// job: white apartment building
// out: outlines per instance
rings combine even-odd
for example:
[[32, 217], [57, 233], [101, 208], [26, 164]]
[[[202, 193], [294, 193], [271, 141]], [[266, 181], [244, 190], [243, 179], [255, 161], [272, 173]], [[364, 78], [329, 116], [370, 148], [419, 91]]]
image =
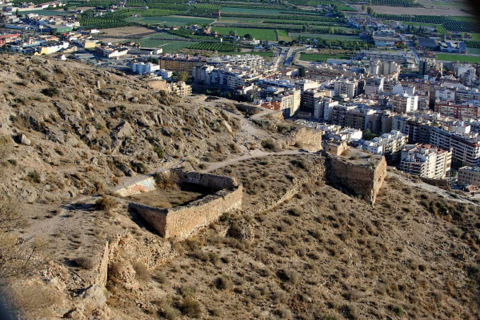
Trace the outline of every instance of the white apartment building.
[[383, 91], [385, 78], [383, 77], [377, 77], [373, 78], [368, 78], [365, 83], [365, 95], [368, 96], [373, 96], [378, 95]]
[[466, 166], [468, 167], [463, 167], [459, 169], [458, 174], [458, 183], [465, 186], [469, 185], [473, 185], [480, 186], [480, 167], [474, 167]]
[[468, 166], [480, 166], [480, 150], [479, 133], [470, 133], [470, 126], [464, 126], [459, 128], [462, 130], [455, 130], [455, 128], [450, 128], [450, 130], [436, 127], [431, 129], [430, 143], [446, 150], [452, 149], [452, 158]]
[[374, 154], [384, 155], [386, 159], [389, 164], [396, 162], [400, 157], [400, 153], [403, 146], [407, 143], [408, 137], [404, 134], [398, 131], [390, 131], [392, 132], [383, 134], [379, 137], [373, 139], [364, 143], [364, 150]]
[[410, 96], [414, 96], [415, 94], [415, 90], [416, 90], [415, 86], [402, 86], [402, 84], [398, 83], [392, 87], [392, 94], [395, 95], [399, 94], [401, 95], [406, 94]]
[[442, 87], [444, 88], [440, 88], [436, 89], [435, 94], [435, 98], [441, 101], [455, 101], [455, 90], [451, 88]]
[[134, 63], [132, 67], [132, 71], [140, 75], [153, 73], [160, 70], [160, 66], [156, 64], [139, 62], [141, 63]]
[[368, 70], [370, 74], [375, 75], [382, 75], [386, 76], [394, 74], [399, 74], [401, 70], [401, 66], [395, 61], [385, 61], [375, 60], [370, 62], [370, 65]]
[[452, 154], [452, 150], [444, 150], [430, 145], [422, 144], [416, 144], [414, 145], [407, 145], [402, 148], [399, 169], [405, 172], [422, 177], [437, 179], [442, 179], [446, 177], [451, 168]]
[[418, 96], [411, 96], [405, 93], [403, 94], [399, 94], [391, 97], [390, 101], [389, 102], [393, 107], [394, 111], [398, 113], [409, 113], [414, 112], [418, 110]]
[[180, 96], [187, 96], [192, 94], [192, 87], [184, 82], [177, 82], [175, 83], [168, 83], [167, 86], [168, 91], [174, 94], [176, 94]]
[[339, 80], [334, 83], [334, 92], [335, 96], [340, 96], [344, 95], [350, 99], [356, 96], [357, 92], [358, 85], [358, 81], [354, 81], [343, 79]]

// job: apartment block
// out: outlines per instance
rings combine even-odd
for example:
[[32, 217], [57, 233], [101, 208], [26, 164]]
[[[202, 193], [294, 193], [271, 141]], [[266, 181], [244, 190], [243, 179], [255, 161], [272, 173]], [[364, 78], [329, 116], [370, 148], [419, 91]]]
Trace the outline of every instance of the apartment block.
[[452, 158], [452, 150], [446, 150], [427, 144], [415, 144], [413, 145], [407, 145], [402, 148], [399, 169], [410, 174], [426, 178], [441, 179], [445, 178], [450, 170]]
[[470, 126], [467, 126], [463, 132], [453, 132], [443, 128], [436, 127], [432, 128], [431, 133], [430, 143], [446, 150], [452, 149], [452, 159], [462, 163], [468, 166], [480, 166], [480, 152], [479, 133], [470, 133]]
[[403, 147], [407, 142], [407, 136], [398, 131], [391, 131], [393, 132], [382, 134], [381, 136], [365, 142], [363, 147], [366, 151], [370, 153], [384, 155], [386, 159], [388, 164], [393, 164], [399, 161], [401, 151]]
[[475, 167], [467, 166], [459, 169], [458, 174], [458, 183], [465, 186], [469, 185], [473, 185], [480, 186], [480, 167]]

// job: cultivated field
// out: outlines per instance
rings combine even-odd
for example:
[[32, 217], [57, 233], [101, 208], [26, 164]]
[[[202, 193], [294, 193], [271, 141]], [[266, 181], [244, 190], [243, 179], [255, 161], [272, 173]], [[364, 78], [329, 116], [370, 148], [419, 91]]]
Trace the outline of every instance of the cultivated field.
[[216, 20], [212, 19], [204, 18], [200, 17], [178, 16], [164, 16], [160, 17], [130, 17], [125, 20], [131, 22], [136, 22], [142, 24], [156, 24], [165, 25], [169, 27], [176, 26], [182, 26], [186, 25], [195, 24], [203, 25], [210, 24]]
[[243, 36], [247, 34], [249, 34], [254, 38], [258, 40], [263, 40], [276, 41], [277, 39], [275, 32], [275, 30], [271, 29], [267, 29], [245, 28], [223, 27], [213, 27], [212, 30], [216, 31], [220, 34], [224, 35], [228, 35], [231, 31], [235, 31], [238, 36]]
[[149, 34], [153, 34], [157, 32], [150, 29], [144, 27], [134, 26], [130, 26], [128, 27], [113, 28], [103, 29], [102, 32], [102, 36], [108, 37], [109, 36], [115, 36], [113, 37], [120, 36], [125, 38], [136, 37], [141, 37]]
[[473, 63], [480, 63], [480, 56], [473, 56], [456, 54], [441, 53], [437, 54], [437, 60], [450, 61], [468, 62]]

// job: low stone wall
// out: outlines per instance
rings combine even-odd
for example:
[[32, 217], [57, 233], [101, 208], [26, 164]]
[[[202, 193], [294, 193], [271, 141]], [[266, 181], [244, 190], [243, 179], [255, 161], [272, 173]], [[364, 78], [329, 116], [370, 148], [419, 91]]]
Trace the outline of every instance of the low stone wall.
[[194, 184], [216, 191], [235, 187], [237, 184], [235, 179], [229, 177], [216, 175], [212, 174], [195, 172], [188, 172], [180, 175], [180, 183], [187, 183]]
[[366, 200], [374, 204], [381, 187], [386, 176], [386, 169], [387, 165], [384, 157], [381, 157], [378, 161], [367, 164], [358, 164], [341, 157], [332, 155], [328, 155], [327, 158], [328, 167], [327, 172], [327, 177], [330, 183], [331, 184], [345, 189], [355, 194], [361, 195]]
[[184, 183], [195, 184], [208, 189], [213, 190], [213, 194], [208, 195], [201, 199], [194, 201], [183, 206], [165, 209], [148, 206], [133, 202], [129, 204], [129, 210], [135, 212], [155, 230], [161, 237], [183, 239], [187, 237], [198, 229], [207, 226], [218, 219], [224, 213], [242, 208], [243, 190], [242, 185], [238, 185], [235, 180], [229, 177], [210, 174], [203, 174], [195, 172], [188, 172], [186, 173], [176, 170], [169, 173], [172, 178], [178, 179], [177, 183]]

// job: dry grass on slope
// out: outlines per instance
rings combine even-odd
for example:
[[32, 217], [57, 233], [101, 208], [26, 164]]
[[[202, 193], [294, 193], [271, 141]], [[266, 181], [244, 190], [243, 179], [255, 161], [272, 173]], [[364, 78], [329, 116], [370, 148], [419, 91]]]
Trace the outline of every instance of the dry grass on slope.
[[[478, 223], [478, 209], [464, 204], [461, 208], [431, 195], [427, 199], [438, 207], [449, 207], [450, 211], [436, 215], [428, 208], [422, 192], [402, 185], [396, 180], [388, 180], [375, 208], [360, 200], [348, 196], [317, 180], [315, 184], [308, 185], [292, 199], [270, 211], [258, 214], [226, 216], [217, 224], [182, 245], [183, 255], [156, 271], [163, 276], [161, 286], [167, 295], [160, 299], [158, 313], [172, 319], [182, 314], [192, 317], [227, 319], [365, 319], [390, 317], [394, 319], [449, 318], [475, 319], [479, 316], [477, 300], [478, 263], [474, 255], [479, 252], [478, 239], [474, 237]], [[268, 165], [241, 163], [236, 167], [223, 169], [240, 175], [242, 179], [252, 179], [252, 184], [246, 184], [246, 203], [254, 207], [262, 196], [280, 189], [292, 159], [279, 157]], [[276, 178], [263, 185], [258, 178], [247, 178], [253, 174], [261, 174], [270, 170]], [[185, 313], [184, 303], [195, 304], [195, 313]], [[292, 174], [301, 173], [303, 169], [297, 168]]]

